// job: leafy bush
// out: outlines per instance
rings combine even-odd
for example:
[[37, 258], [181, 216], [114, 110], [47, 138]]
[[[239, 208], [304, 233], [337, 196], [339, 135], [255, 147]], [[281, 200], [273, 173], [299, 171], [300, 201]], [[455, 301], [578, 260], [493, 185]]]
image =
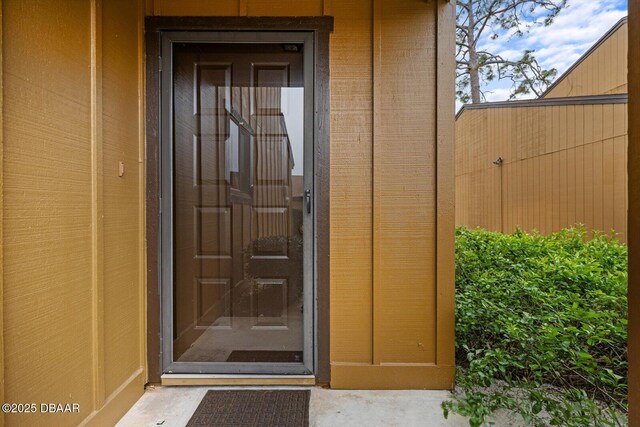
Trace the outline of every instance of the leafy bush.
[[494, 411], [503, 409], [520, 414], [526, 424], [574, 426], [597, 425], [624, 425], [626, 409], [627, 335], [627, 247], [617, 241], [597, 233], [589, 240], [585, 229], [569, 229], [547, 236], [516, 231], [513, 235], [461, 228], [456, 231], [456, 355], [458, 367], [457, 386], [453, 399], [442, 404], [446, 415], [453, 411], [469, 417], [472, 427], [488, 423]]

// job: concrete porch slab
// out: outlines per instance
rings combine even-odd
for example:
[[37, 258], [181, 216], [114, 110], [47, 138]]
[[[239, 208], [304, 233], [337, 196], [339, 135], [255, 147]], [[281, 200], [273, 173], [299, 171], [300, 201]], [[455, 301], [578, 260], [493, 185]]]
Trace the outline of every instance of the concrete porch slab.
[[[370, 427], [407, 426], [460, 427], [469, 425], [465, 417], [450, 415], [448, 420], [444, 419], [440, 405], [450, 394], [445, 391], [417, 391], [413, 390], [395, 391], [372, 391], [334, 390], [311, 387], [310, 425], [316, 427], [365, 426]], [[141, 398], [119, 422], [117, 426], [128, 427], [132, 426], [139, 427], [176, 427], [185, 426], [208, 389], [230, 389], [230, 387], [157, 387], [149, 388]], [[270, 389], [301, 389], [292, 387], [266, 387]], [[260, 387], [241, 387], [245, 389], [260, 389]]]

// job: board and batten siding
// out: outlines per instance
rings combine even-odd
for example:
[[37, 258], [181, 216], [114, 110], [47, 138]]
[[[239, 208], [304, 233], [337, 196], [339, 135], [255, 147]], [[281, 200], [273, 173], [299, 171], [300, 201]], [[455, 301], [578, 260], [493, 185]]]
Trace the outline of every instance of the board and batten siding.
[[[456, 120], [456, 224], [468, 227], [481, 227], [493, 231], [512, 232], [518, 227], [527, 231], [552, 232], [581, 223], [589, 229], [601, 230], [607, 233], [614, 232], [626, 242], [627, 220], [627, 106], [626, 102], [595, 104], [585, 104], [578, 98], [566, 99], [574, 104], [556, 105], [534, 101], [528, 106], [513, 106], [467, 109]], [[504, 160], [500, 167], [492, 163], [500, 157]]]
[[453, 126], [454, 6], [448, 1], [347, 0], [131, 1], [127, 0], [33, 1], [2, 0], [2, 205], [2, 307], [0, 345], [1, 398], [6, 402], [42, 402], [79, 403], [80, 414], [0, 415], [0, 425], [113, 425], [142, 393], [146, 380], [146, 291], [144, 147], [144, 74], [143, 15], [309, 16], [334, 15], [336, 28], [331, 37], [331, 340], [332, 386], [344, 388], [451, 388], [454, 374]]
[[238, 0], [232, 1], [156, 0], [148, 3], [148, 10], [157, 16], [334, 16], [334, 28], [330, 42], [330, 166], [331, 170], [330, 219], [330, 338], [331, 386], [338, 388], [451, 388], [454, 374], [454, 295], [453, 137], [454, 6], [448, 1], [336, 0]]
[[[0, 423], [15, 426], [50, 425], [113, 425], [144, 391], [146, 361], [144, 299], [144, 205], [142, 117], [144, 2], [126, 0], [44, 1], [2, 0], [3, 163], [3, 274], [3, 402], [79, 403], [80, 413], [60, 414], [5, 414]], [[119, 177], [120, 162], [124, 164], [124, 176]]]
[[608, 32], [566, 72], [541, 96], [545, 99], [605, 94], [618, 94], [627, 93], [628, 36], [628, 30], [627, 17], [621, 20]]

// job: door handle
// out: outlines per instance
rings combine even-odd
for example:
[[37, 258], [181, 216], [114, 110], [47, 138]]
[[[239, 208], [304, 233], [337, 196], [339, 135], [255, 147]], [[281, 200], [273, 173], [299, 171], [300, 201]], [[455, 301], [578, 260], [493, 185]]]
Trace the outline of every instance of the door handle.
[[304, 194], [307, 214], [311, 214], [311, 190], [305, 190]]

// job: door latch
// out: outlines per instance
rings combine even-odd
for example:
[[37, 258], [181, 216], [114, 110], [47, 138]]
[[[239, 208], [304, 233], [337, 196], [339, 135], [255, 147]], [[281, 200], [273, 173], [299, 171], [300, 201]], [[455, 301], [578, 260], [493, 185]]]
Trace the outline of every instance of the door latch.
[[304, 193], [305, 199], [306, 208], [307, 214], [311, 214], [311, 190], [306, 189]]

